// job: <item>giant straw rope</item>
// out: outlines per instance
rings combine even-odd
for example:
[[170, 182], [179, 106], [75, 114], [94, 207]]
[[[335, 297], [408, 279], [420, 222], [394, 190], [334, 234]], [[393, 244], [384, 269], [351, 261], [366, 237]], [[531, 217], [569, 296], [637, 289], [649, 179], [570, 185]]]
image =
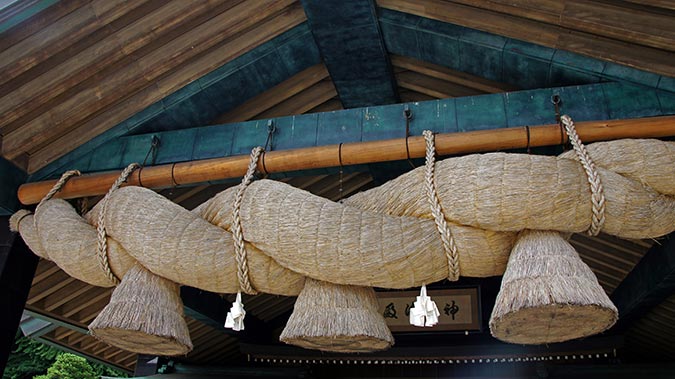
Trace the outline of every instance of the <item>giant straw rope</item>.
[[73, 277], [97, 286], [111, 286], [136, 264], [154, 274], [173, 282], [219, 293], [258, 292], [295, 296], [302, 290], [306, 278], [341, 285], [393, 288], [407, 288], [446, 279], [455, 280], [460, 276], [485, 277], [503, 274], [519, 231], [534, 230], [597, 234], [602, 232], [624, 238], [655, 238], [675, 231], [675, 143], [656, 140], [621, 140], [582, 146], [569, 116], [561, 118], [575, 150], [557, 157], [499, 153], [463, 156], [436, 162], [432, 132], [425, 133], [427, 144], [427, 164], [383, 185], [336, 203], [274, 180], [251, 181], [261, 149], [254, 149], [248, 171], [239, 187], [224, 190], [191, 212], [150, 190], [139, 187], [119, 187], [126, 177], [121, 177], [102, 201], [82, 217], [63, 199], [47, 199], [39, 204], [33, 216], [22, 210], [10, 222], [37, 255], [52, 260]]
[[[253, 287], [262, 292], [295, 296], [302, 287], [305, 276], [334, 283], [395, 288], [406, 288], [440, 280], [448, 276], [449, 264], [424, 192], [424, 168], [418, 168], [381, 186], [336, 203], [276, 181], [261, 180], [251, 183], [243, 196], [240, 216], [248, 253], [249, 273]], [[517, 231], [525, 229], [554, 230], [565, 232], [583, 232], [590, 229], [592, 217], [592, 196], [583, 167], [568, 153], [560, 157], [492, 153], [452, 158], [436, 163], [436, 190], [459, 255], [460, 275], [482, 277], [502, 274]], [[234, 293], [239, 290], [231, 218], [236, 188], [223, 191], [191, 212], [146, 188], [124, 187], [110, 194], [103, 217], [107, 232], [109, 267], [120, 278], [137, 261], [154, 273], [181, 284], [221, 293]], [[605, 221], [602, 232], [626, 238], [655, 238], [675, 230], [675, 143], [656, 140], [621, 140], [592, 144], [587, 147], [605, 187]], [[95, 285], [110, 286], [109, 280], [96, 261], [96, 225], [102, 206], [98, 205], [82, 218], [65, 200], [53, 199], [42, 203], [34, 216], [24, 214], [17, 228], [36, 254], [54, 261], [72, 276]]]

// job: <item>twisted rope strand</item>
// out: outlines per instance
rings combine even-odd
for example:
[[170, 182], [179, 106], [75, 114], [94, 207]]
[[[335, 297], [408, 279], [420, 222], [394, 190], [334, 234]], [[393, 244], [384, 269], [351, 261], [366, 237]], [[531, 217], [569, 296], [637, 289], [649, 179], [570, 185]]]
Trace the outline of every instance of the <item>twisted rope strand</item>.
[[42, 199], [36, 207], [35, 212], [43, 205], [43, 203], [49, 200], [59, 191], [60, 191], [70, 178], [74, 176], [80, 176], [81, 172], [78, 170], [70, 170], [65, 172], [64, 172], [60, 178], [50, 190]]
[[460, 275], [459, 260], [459, 255], [457, 247], [451, 232], [447, 224], [444, 213], [437, 195], [435, 179], [435, 139], [432, 131], [426, 130], [423, 133], [426, 143], [425, 178], [425, 187], [431, 211], [443, 244], [444, 251], [448, 260], [448, 266], [449, 270], [448, 279], [451, 281], [457, 281]]
[[107, 244], [107, 234], [106, 234], [104, 218], [106, 211], [108, 201], [113, 192], [119, 188], [127, 179], [132, 172], [141, 166], [137, 163], [132, 163], [127, 166], [113, 184], [107, 193], [101, 201], [101, 210], [98, 216], [97, 225], [97, 234], [98, 238], [97, 245], [97, 256], [100, 267], [110, 281], [115, 285], [120, 284], [120, 279], [111, 271], [109, 264]]
[[604, 194], [604, 188], [595, 165], [588, 152], [577, 134], [573, 120], [567, 115], [562, 115], [560, 121], [564, 126], [576, 154], [584, 168], [590, 187], [592, 195], [592, 216], [591, 225], [587, 232], [589, 235], [594, 236], [598, 235], [605, 221], [605, 204], [606, 200]]
[[236, 193], [233, 207], [232, 222], [232, 231], [234, 239], [235, 249], [235, 256], [237, 264], [237, 276], [241, 290], [248, 294], [254, 295], [258, 293], [252, 286], [250, 282], [247, 256], [241, 223], [240, 212], [244, 193], [247, 187], [251, 182], [256, 170], [259, 157], [264, 150], [259, 146], [252, 150], [250, 157], [250, 161], [246, 173], [241, 182]]

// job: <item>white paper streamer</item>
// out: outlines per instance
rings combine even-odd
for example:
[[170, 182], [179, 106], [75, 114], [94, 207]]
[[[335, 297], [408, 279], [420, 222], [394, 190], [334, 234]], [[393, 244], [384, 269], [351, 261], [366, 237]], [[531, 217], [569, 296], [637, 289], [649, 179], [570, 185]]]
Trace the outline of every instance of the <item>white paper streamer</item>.
[[414, 305], [410, 310], [410, 323], [415, 326], [422, 327], [431, 327], [438, 323], [438, 318], [440, 315], [436, 303], [431, 298], [427, 296], [426, 286], [424, 284], [421, 289], [420, 295], [414, 303]]
[[232, 329], [236, 331], [244, 330], [244, 319], [246, 314], [243, 303], [241, 301], [241, 293], [237, 292], [236, 301], [233, 303], [231, 308], [227, 315], [224, 327]]

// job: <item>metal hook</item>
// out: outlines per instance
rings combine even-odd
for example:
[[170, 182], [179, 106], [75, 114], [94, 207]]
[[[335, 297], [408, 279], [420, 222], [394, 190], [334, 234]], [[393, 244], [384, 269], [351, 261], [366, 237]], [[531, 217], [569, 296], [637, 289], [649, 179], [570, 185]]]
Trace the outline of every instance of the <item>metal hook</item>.
[[276, 131], [276, 126], [274, 122], [274, 120], [268, 120], [267, 125], [268, 133], [266, 141], [264, 148], [265, 151], [272, 150], [273, 148], [273, 142], [274, 134]]
[[411, 109], [410, 109], [408, 104], [407, 103], [404, 107], [404, 115], [406, 123], [405, 134], [405, 138], [406, 150], [407, 160], [413, 169], [415, 169], [416, 168], [410, 157], [409, 145], [410, 129], [410, 123], [413, 117], [413, 115]]

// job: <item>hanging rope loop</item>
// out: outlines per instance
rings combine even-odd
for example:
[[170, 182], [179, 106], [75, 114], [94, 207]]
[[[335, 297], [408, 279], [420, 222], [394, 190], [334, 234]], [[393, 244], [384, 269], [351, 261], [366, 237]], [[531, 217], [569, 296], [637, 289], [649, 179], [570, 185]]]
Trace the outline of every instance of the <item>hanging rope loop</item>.
[[259, 158], [265, 149], [259, 146], [252, 150], [250, 157], [250, 161], [247, 170], [237, 191], [233, 207], [232, 222], [232, 231], [234, 239], [235, 249], [235, 256], [237, 264], [237, 275], [240, 287], [243, 292], [254, 295], [258, 292], [253, 288], [250, 282], [247, 256], [241, 223], [240, 212], [244, 193], [246, 189], [251, 182], [256, 170]]
[[132, 172], [141, 166], [137, 163], [131, 163], [124, 169], [101, 201], [101, 210], [98, 216], [97, 225], [97, 235], [98, 239], [97, 244], [97, 256], [100, 267], [110, 281], [112, 283], [116, 285], [120, 283], [120, 279], [113, 273], [109, 265], [107, 242], [107, 235], [105, 227], [105, 215], [109, 198], [128, 178]]
[[448, 278], [451, 282], [458, 280], [460, 276], [459, 255], [457, 247], [451, 232], [447, 224], [445, 216], [437, 194], [435, 178], [435, 140], [433, 131], [425, 130], [423, 134], [425, 138], [426, 144], [425, 179], [425, 187], [432, 214], [442, 241], [445, 254], [448, 260], [448, 265], [449, 271]]
[[589, 235], [594, 236], [598, 235], [605, 221], [605, 204], [606, 200], [604, 194], [604, 188], [595, 165], [588, 152], [578, 136], [573, 120], [567, 115], [563, 115], [560, 119], [564, 127], [575, 152], [584, 169], [591, 189], [592, 209], [592, 216], [590, 228], [586, 231]]
[[46, 195], [44, 196], [36, 207], [36, 212], [43, 204], [45, 202], [51, 199], [56, 193], [60, 191], [70, 178], [74, 176], [80, 176], [81, 172], [78, 170], [71, 170], [64, 172], [60, 178], [54, 185]]

